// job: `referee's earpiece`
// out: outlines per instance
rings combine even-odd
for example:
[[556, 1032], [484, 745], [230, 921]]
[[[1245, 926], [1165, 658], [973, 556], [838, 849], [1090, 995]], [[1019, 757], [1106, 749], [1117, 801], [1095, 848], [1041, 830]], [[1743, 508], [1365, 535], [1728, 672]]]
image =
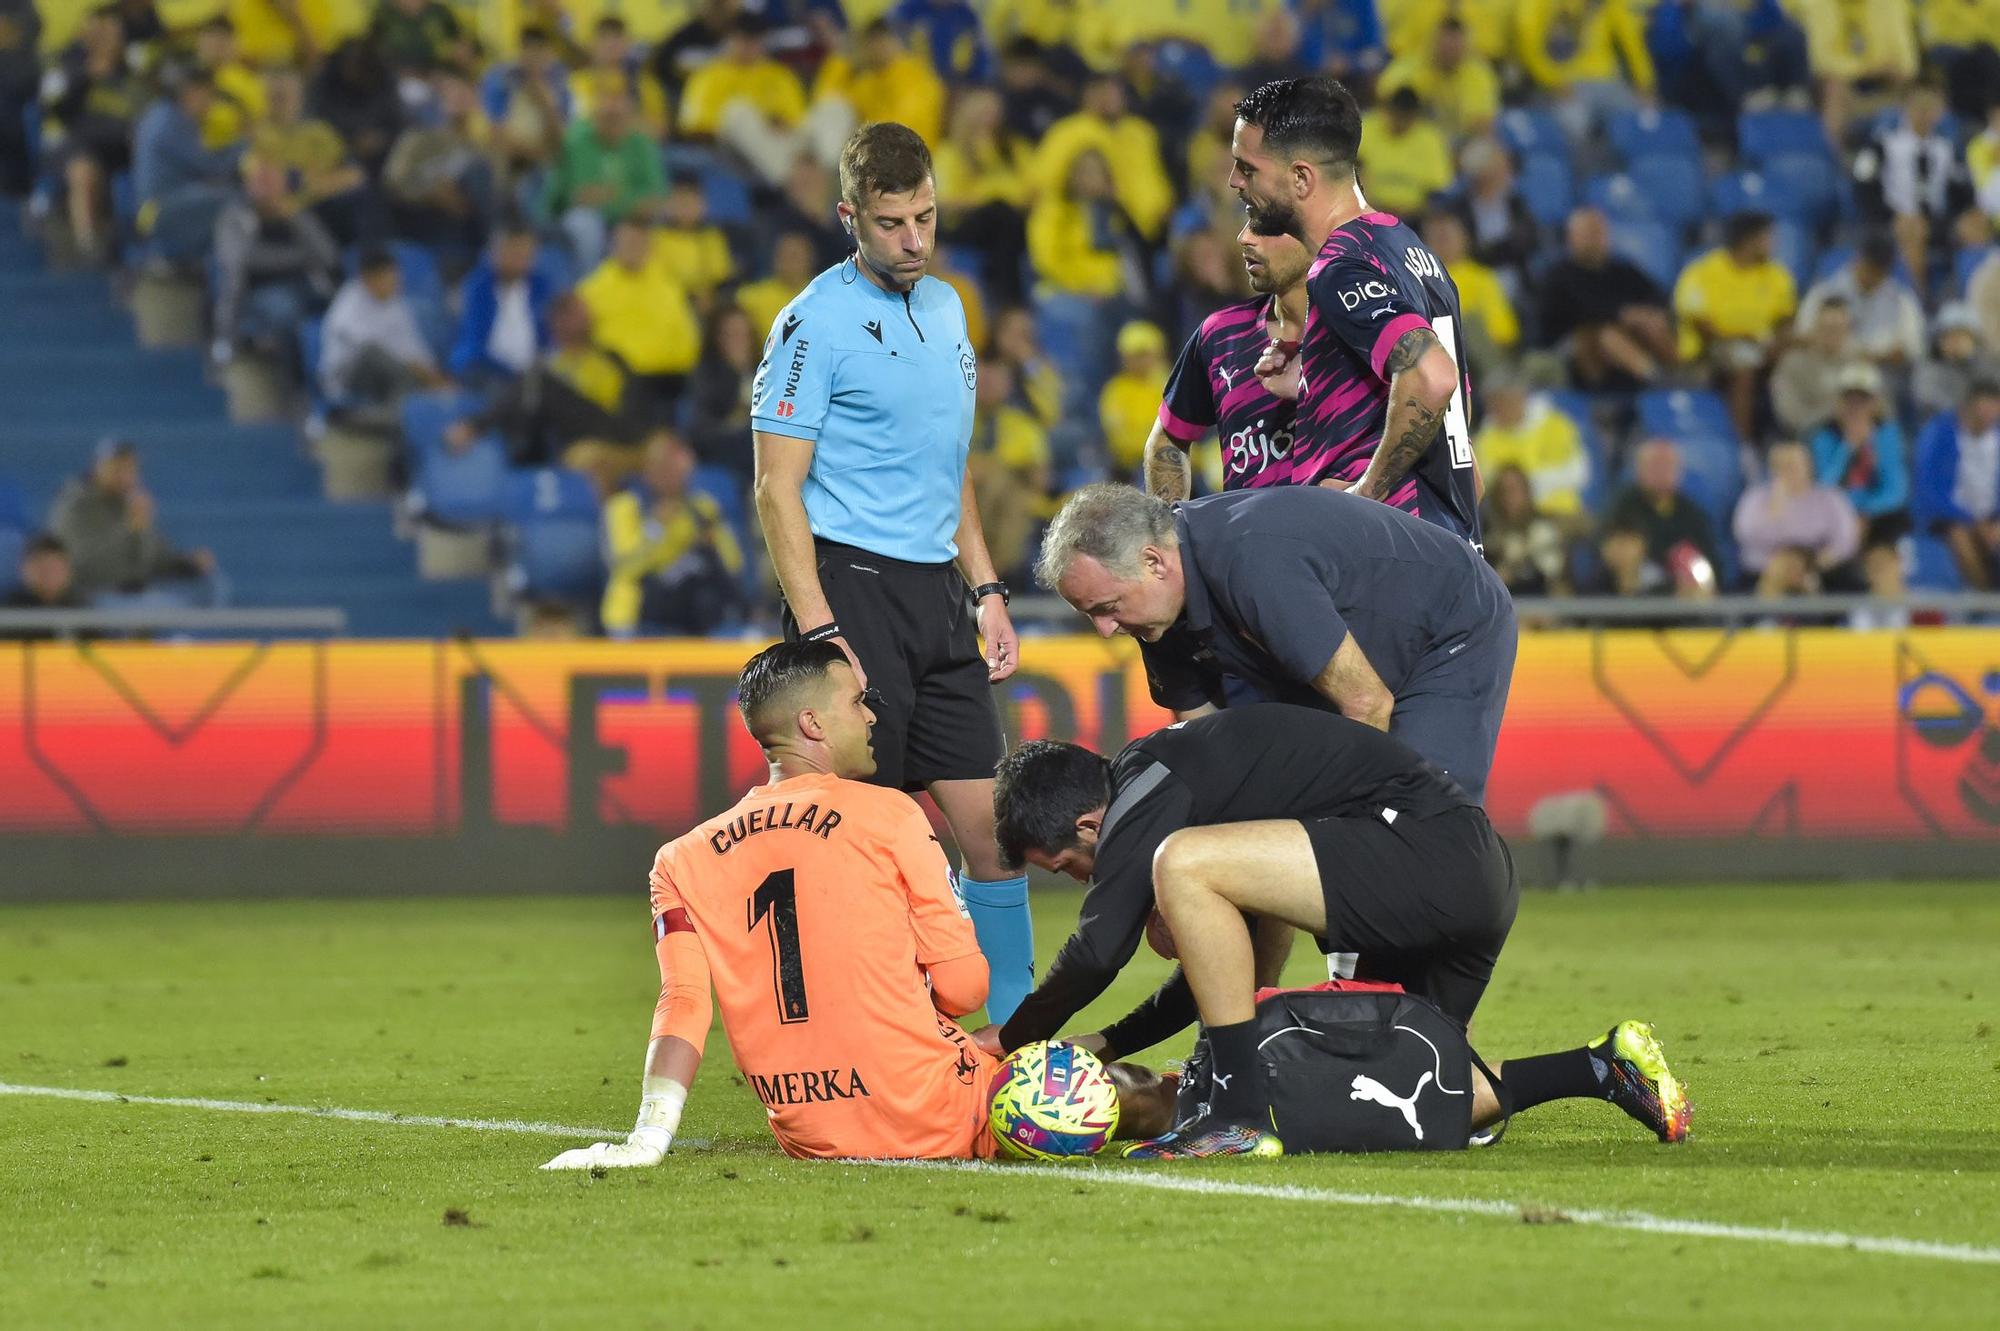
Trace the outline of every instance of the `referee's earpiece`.
[[854, 223], [852, 218], [843, 216], [841, 220], [845, 230], [850, 236], [854, 236], [855, 230]]

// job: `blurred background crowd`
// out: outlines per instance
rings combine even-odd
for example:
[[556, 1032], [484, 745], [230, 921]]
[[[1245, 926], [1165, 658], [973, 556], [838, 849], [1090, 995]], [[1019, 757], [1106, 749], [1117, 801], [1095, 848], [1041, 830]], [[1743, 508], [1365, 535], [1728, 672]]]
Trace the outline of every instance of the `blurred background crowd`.
[[[1360, 174], [1371, 203], [1417, 224], [1462, 293], [1489, 556], [1518, 594], [1699, 597], [1995, 586], [2000, 565], [2000, 0], [528, 0], [460, 6], [430, 0], [0, 1], [0, 180], [56, 262], [201, 284], [208, 374], [253, 361], [295, 384], [301, 437], [342, 429], [391, 440], [411, 521], [491, 537], [510, 612], [528, 633], [712, 633], [771, 624], [775, 602], [750, 514], [749, 386], [774, 317], [845, 246], [833, 212], [837, 150], [858, 122], [897, 119], [933, 144], [942, 213], [935, 275], [957, 287], [982, 350], [972, 460], [989, 541], [1003, 573], [1022, 585], [1041, 524], [1071, 487], [1108, 476], [1133, 479], [1175, 354], [1204, 316], [1248, 294], [1236, 238], [1242, 210], [1226, 185], [1233, 101], [1262, 80], [1318, 70], [1346, 79], [1368, 108]], [[226, 594], [215, 557], [166, 540], [138, 467], [173, 465], [141, 436], [105, 440], [48, 509], [16, 513], [19, 605], [85, 604], [177, 587], [198, 601]], [[1196, 455], [1197, 489], [1222, 471], [1213, 443]]]

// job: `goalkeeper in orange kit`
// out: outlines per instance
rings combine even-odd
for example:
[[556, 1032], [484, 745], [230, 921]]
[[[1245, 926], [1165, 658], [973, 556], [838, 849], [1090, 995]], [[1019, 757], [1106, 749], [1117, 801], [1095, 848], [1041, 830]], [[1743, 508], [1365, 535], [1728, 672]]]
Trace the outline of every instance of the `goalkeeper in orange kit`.
[[780, 1147], [794, 1157], [950, 1158], [992, 1155], [986, 1120], [987, 1091], [996, 1065], [954, 1020], [985, 1003], [989, 973], [941, 849], [923, 812], [907, 794], [862, 782], [874, 772], [870, 713], [861, 684], [837, 644], [776, 644], [749, 661], [738, 680], [741, 716], [769, 759], [772, 777], [729, 809], [660, 849], [651, 872], [653, 930], [661, 977], [637, 1125], [627, 1140], [563, 1152], [544, 1169], [656, 1165], [670, 1146], [702, 1057], [715, 997], [738, 1067], [762, 1102]]

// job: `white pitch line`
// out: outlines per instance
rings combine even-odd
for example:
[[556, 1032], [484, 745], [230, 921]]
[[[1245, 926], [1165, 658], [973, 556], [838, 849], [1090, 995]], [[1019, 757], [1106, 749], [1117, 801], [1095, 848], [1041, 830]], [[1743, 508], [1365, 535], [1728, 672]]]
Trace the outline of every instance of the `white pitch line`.
[[[851, 1160], [831, 1163], [987, 1175], [998, 1178], [1045, 1177], [1068, 1181], [1190, 1194], [1247, 1197], [1338, 1206], [1384, 1208], [1520, 1221], [1531, 1203], [1355, 1192], [1088, 1167], [955, 1161]], [[1636, 1232], [1839, 1250], [1976, 1265], [2000, 1265], [2000, 1248], [1818, 1230], [1743, 1225], [1661, 1216], [1644, 1212], [1548, 1206], [1553, 1222]], [[285, 1114], [389, 1125], [434, 1127], [573, 1138], [619, 1138], [619, 1130], [519, 1120], [491, 1120], [201, 1098], [131, 1095], [108, 1091], [0, 1083], [0, 1094], [100, 1103], [135, 1104], [257, 1114]], [[676, 1149], [702, 1149], [706, 1141], [676, 1141]]]

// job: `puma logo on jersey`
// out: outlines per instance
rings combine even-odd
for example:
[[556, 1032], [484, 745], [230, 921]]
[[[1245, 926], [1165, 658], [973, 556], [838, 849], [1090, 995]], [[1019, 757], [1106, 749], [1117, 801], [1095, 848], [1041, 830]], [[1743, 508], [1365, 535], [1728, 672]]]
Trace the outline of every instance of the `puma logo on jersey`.
[[1214, 370], [1223, 383], [1226, 391], [1233, 388], [1233, 372], [1226, 366], [1217, 365]]
[[1425, 1135], [1417, 1117], [1415, 1106], [1423, 1090], [1432, 1080], [1432, 1072], [1425, 1071], [1411, 1094], [1407, 1099], [1396, 1095], [1380, 1082], [1365, 1075], [1357, 1075], [1352, 1079], [1350, 1100], [1370, 1102], [1399, 1111], [1413, 1132], [1416, 1140], [1422, 1141]]

